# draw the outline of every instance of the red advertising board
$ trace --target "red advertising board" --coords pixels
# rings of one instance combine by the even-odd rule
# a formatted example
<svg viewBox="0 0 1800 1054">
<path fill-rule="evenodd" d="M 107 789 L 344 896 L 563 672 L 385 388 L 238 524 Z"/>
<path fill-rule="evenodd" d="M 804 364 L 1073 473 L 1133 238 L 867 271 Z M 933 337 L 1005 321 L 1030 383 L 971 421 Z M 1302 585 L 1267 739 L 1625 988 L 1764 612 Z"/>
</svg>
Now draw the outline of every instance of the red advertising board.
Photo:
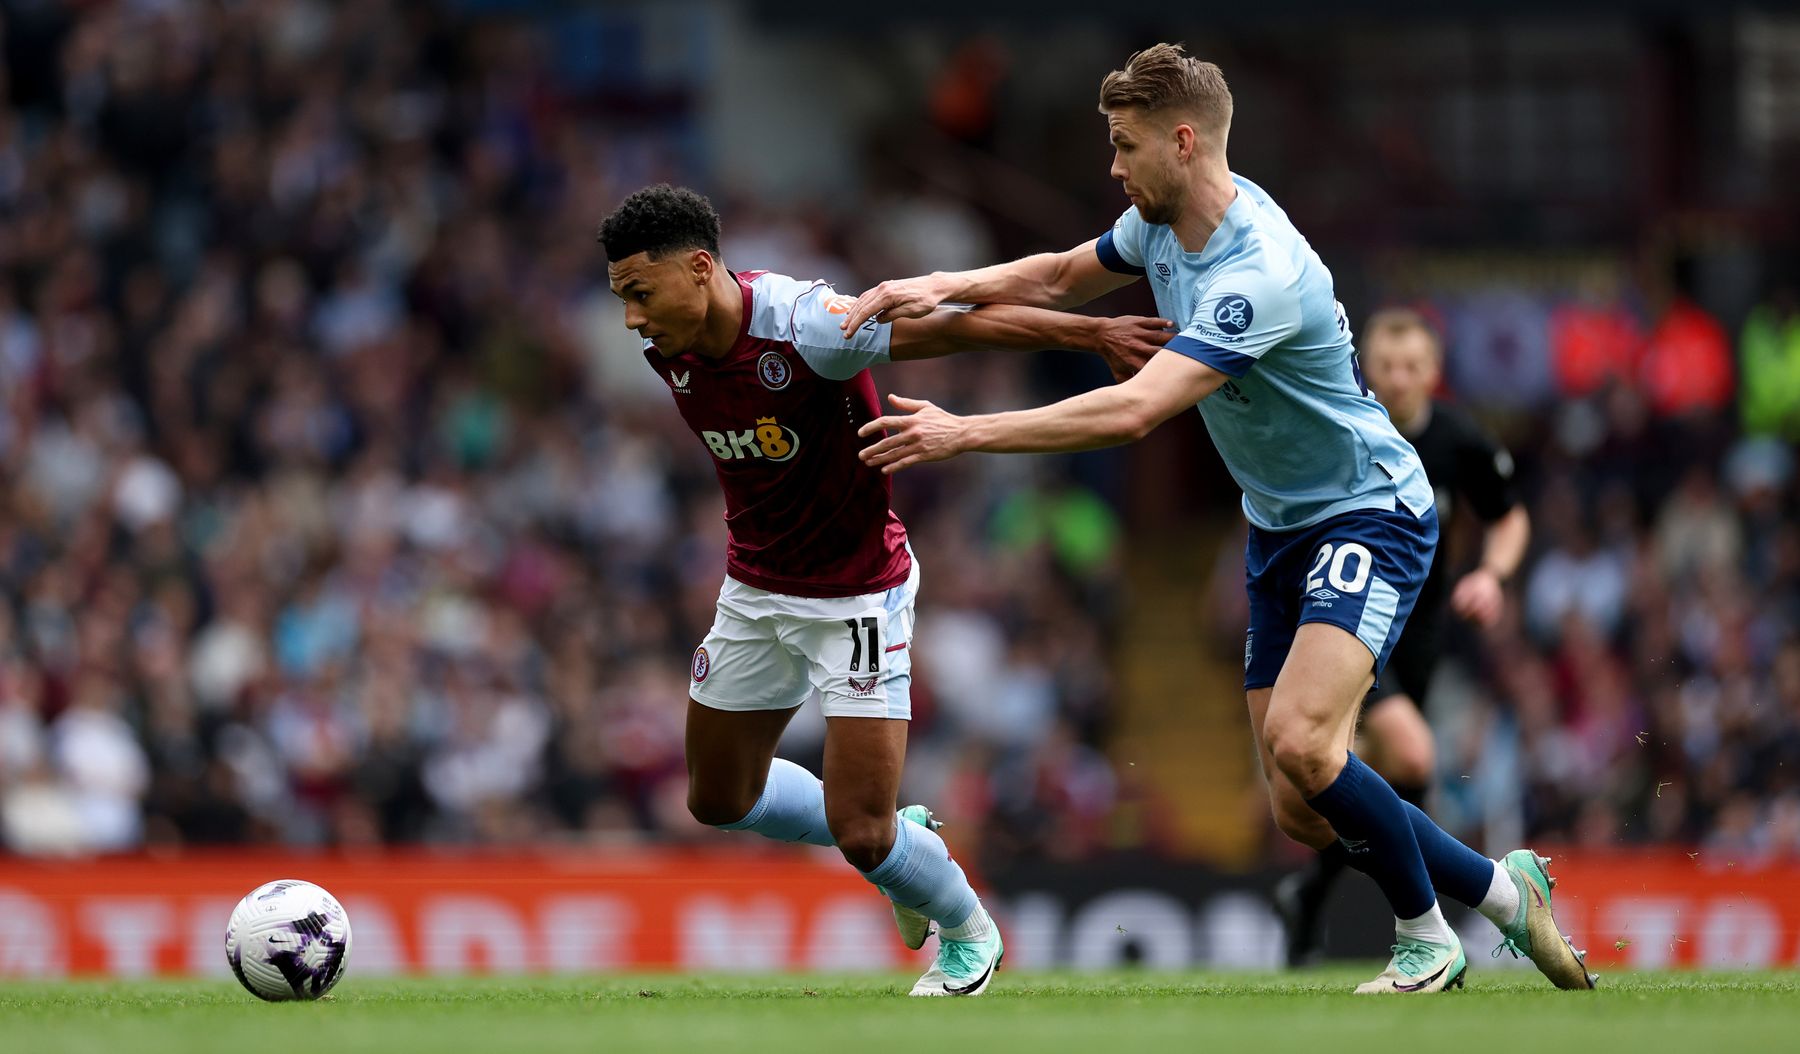
<svg viewBox="0 0 1800 1054">
<path fill-rule="evenodd" d="M 1556 855 L 1551 870 L 1558 880 L 1555 903 L 1562 928 L 1590 953 L 1589 964 L 1653 968 L 1693 967 L 1724 968 L 1800 966 L 1800 860 L 1751 860 L 1720 852 L 1690 853 L 1675 851 L 1600 853 L 1581 851 Z"/>
<path fill-rule="evenodd" d="M 225 924 L 237 900 L 264 881 L 297 877 L 322 885 L 340 899 L 352 921 L 352 973 L 434 973 L 664 969 L 723 970 L 893 968 L 916 961 L 896 939 L 888 902 L 829 849 L 744 853 L 636 849 L 614 852 L 444 855 L 422 852 L 345 856 L 299 856 L 252 852 L 192 853 L 170 858 L 138 857 L 76 862 L 38 862 L 0 857 L 0 976 L 223 974 Z"/>
<path fill-rule="evenodd" d="M 654 849 L 489 854 L 406 852 L 343 856 L 224 852 L 66 862 L 0 858 L 0 977 L 87 975 L 224 974 L 223 931 L 232 906 L 248 890 L 275 878 L 301 878 L 324 885 L 346 905 L 354 931 L 352 974 L 639 970 L 842 970 L 922 968 L 924 957 L 899 945 L 886 901 L 829 849 L 775 847 L 766 852 Z M 1272 876 L 1218 876 L 1191 865 L 1139 859 L 1031 867 L 996 878 L 987 900 L 1008 932 L 1009 966 L 1104 966 L 1131 961 L 1152 967 L 1270 965 L 1280 936 L 1262 893 Z M 1800 861 L 1769 863 L 1671 851 L 1556 854 L 1558 916 L 1598 967 L 1763 967 L 1800 964 Z M 1389 923 L 1372 917 L 1353 919 L 1370 931 L 1368 957 L 1374 958 Z M 1365 889 L 1338 909 L 1380 914 L 1380 903 Z"/>
</svg>

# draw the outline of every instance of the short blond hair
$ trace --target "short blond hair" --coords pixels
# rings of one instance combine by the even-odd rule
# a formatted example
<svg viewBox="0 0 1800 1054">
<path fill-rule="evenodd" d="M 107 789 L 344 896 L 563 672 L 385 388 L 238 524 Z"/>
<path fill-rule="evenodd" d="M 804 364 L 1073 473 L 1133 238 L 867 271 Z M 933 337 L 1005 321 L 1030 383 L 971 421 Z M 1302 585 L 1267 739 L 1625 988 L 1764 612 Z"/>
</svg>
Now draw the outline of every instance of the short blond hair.
<svg viewBox="0 0 1800 1054">
<path fill-rule="evenodd" d="M 1232 94 L 1218 65 L 1191 57 L 1180 44 L 1160 43 L 1132 54 L 1122 69 L 1112 71 L 1103 79 L 1100 90 L 1099 108 L 1102 114 L 1125 108 L 1139 108 L 1150 113 L 1175 110 L 1193 118 L 1197 131 L 1222 143 L 1229 130 L 1233 109 Z"/>
<path fill-rule="evenodd" d="M 1430 345 L 1435 357 L 1441 361 L 1443 357 L 1443 344 L 1437 328 L 1419 311 L 1404 307 L 1389 307 L 1378 310 L 1370 315 L 1363 327 L 1363 349 L 1365 353 L 1370 345 L 1378 338 L 1402 338 L 1416 333 L 1424 336 Z"/>
</svg>

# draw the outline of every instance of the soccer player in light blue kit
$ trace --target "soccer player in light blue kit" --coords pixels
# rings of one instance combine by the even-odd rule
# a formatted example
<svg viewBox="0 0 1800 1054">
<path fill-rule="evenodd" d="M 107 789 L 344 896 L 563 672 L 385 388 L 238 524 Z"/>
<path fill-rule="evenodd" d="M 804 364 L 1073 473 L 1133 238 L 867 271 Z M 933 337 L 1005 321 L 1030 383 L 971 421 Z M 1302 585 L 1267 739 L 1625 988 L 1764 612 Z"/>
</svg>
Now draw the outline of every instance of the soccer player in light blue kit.
<svg viewBox="0 0 1800 1054">
<path fill-rule="evenodd" d="M 1110 232 L 1075 249 L 971 271 L 887 282 L 863 294 L 842 323 L 848 333 L 866 320 L 921 316 L 946 300 L 1068 308 L 1148 275 L 1162 315 L 1185 322 L 1181 332 L 1126 382 L 1037 409 L 963 418 L 921 401 L 891 397 L 902 412 L 866 424 L 864 460 L 889 472 L 970 451 L 1029 452 L 1078 451 L 1129 442 L 1195 404 L 1244 497 L 1250 623 L 1245 656 L 1247 702 L 1277 823 L 1290 837 L 1318 850 L 1339 838 L 1386 895 L 1397 919 L 1389 966 L 1358 993 L 1423 993 L 1461 986 L 1468 960 L 1438 905 L 1438 891 L 1476 908 L 1496 923 L 1513 955 L 1526 954 L 1559 988 L 1592 988 L 1582 957 L 1555 928 L 1546 860 L 1523 848 L 1492 862 L 1446 834 L 1350 751 L 1360 704 L 1388 657 L 1428 572 L 1439 533 L 1432 492 L 1417 456 L 1361 381 L 1348 324 L 1324 264 L 1264 190 L 1229 170 L 1225 153 L 1233 101 L 1219 68 L 1163 43 L 1138 53 L 1102 82 L 1101 103 L 1116 151 L 1112 171 L 1133 203 Z"/>
</svg>

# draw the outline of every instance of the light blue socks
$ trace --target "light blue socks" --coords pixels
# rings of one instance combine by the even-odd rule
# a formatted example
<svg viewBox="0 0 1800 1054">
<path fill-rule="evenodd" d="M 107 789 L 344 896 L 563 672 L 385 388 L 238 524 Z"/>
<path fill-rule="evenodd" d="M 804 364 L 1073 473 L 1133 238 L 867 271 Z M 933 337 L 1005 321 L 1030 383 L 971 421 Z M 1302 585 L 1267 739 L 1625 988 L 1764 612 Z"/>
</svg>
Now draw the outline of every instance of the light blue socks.
<svg viewBox="0 0 1800 1054">
<path fill-rule="evenodd" d="M 720 825 L 719 829 L 731 831 L 749 831 L 778 841 L 807 843 L 820 846 L 831 846 L 835 844 L 826 819 L 822 782 L 805 768 L 777 757 L 772 761 L 767 781 L 760 797 L 746 816 L 732 824 Z"/>
<path fill-rule="evenodd" d="M 887 858 L 865 877 L 880 888 L 895 902 L 918 912 L 938 923 L 947 936 L 957 939 L 956 929 L 970 920 L 979 907 L 979 900 L 961 868 L 951 857 L 945 843 L 936 833 L 910 821 L 899 821 L 896 826 L 895 842 Z"/>
<path fill-rule="evenodd" d="M 984 935 L 990 923 L 961 867 L 952 859 L 945 843 L 935 832 L 912 822 L 896 819 L 894 846 L 879 867 L 863 875 L 889 898 L 936 921 L 946 936 L 957 939 Z M 772 762 L 763 792 L 748 814 L 733 824 L 719 825 L 722 830 L 752 832 L 774 840 L 826 846 L 835 845 L 826 820 L 822 782 L 803 766 L 778 758 Z"/>
</svg>

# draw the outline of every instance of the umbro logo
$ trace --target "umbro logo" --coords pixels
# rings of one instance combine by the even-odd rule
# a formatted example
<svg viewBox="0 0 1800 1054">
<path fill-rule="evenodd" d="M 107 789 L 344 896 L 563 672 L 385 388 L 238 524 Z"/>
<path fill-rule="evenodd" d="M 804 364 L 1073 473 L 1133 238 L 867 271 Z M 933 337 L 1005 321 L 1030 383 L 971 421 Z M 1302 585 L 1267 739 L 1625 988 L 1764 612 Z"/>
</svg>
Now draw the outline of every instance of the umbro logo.
<svg viewBox="0 0 1800 1054">
<path fill-rule="evenodd" d="M 678 392 L 685 394 L 691 393 L 689 386 L 691 375 L 691 370 L 678 374 L 673 370 L 669 370 L 669 377 L 673 388 Z"/>
<path fill-rule="evenodd" d="M 1327 588 L 1320 588 L 1308 594 L 1313 599 L 1319 601 L 1332 601 L 1338 599 L 1340 595 L 1333 591 Z"/>
<path fill-rule="evenodd" d="M 1155 265 L 1155 270 L 1157 275 L 1160 280 L 1165 282 L 1169 281 L 1172 275 L 1172 271 L 1168 264 L 1158 261 Z"/>
</svg>

